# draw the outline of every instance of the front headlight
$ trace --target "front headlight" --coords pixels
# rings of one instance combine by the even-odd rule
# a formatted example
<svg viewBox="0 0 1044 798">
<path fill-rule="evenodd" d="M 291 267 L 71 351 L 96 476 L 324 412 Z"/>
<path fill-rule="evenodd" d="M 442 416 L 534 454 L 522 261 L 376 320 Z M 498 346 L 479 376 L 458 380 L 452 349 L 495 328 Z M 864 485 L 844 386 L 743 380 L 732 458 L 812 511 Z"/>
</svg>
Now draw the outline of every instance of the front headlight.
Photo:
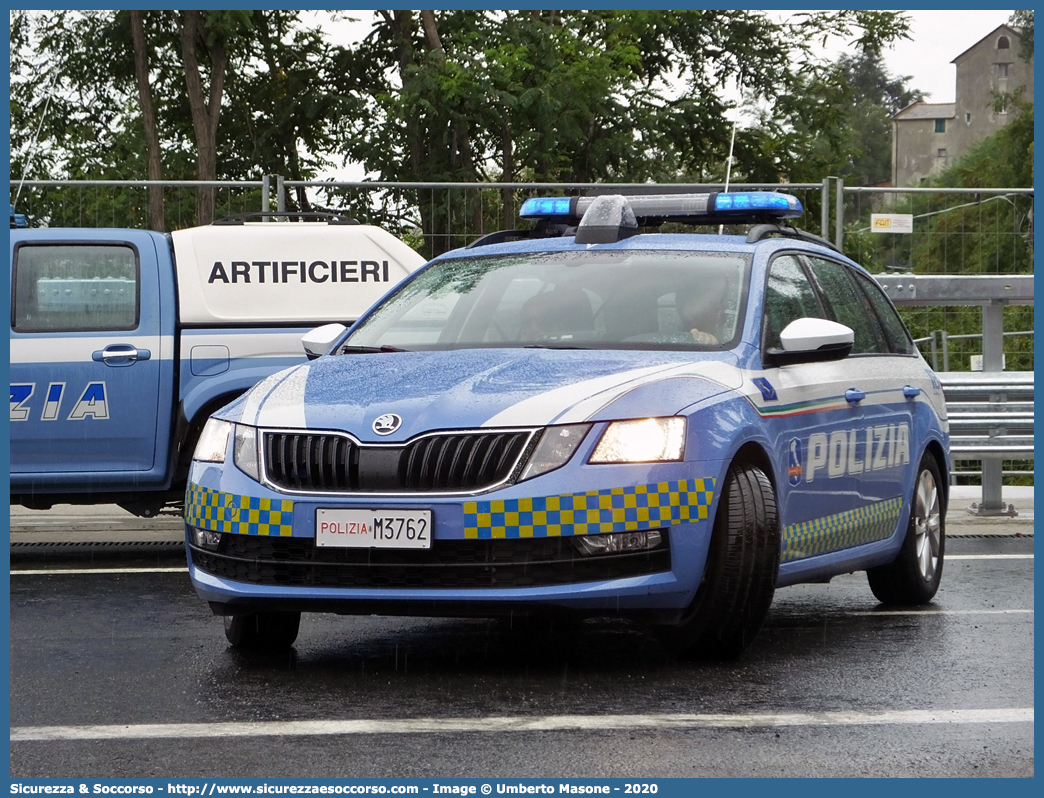
<svg viewBox="0 0 1044 798">
<path fill-rule="evenodd" d="M 254 427 L 236 423 L 234 439 L 234 462 L 237 467 L 256 481 L 260 481 L 258 430 Z"/>
<path fill-rule="evenodd" d="M 582 441 L 592 424 L 571 425 L 552 426 L 545 429 L 521 476 L 520 481 L 541 475 L 560 467 L 568 461 Z"/>
<path fill-rule="evenodd" d="M 679 461 L 683 459 L 686 426 L 684 417 L 675 417 L 642 419 L 613 422 L 608 426 L 590 458 L 589 463 L 629 463 Z"/>
<path fill-rule="evenodd" d="M 201 433 L 193 455 L 194 460 L 205 462 L 224 463 L 225 455 L 229 438 L 231 434 L 233 425 L 229 422 L 211 418 L 206 423 Z"/>
</svg>

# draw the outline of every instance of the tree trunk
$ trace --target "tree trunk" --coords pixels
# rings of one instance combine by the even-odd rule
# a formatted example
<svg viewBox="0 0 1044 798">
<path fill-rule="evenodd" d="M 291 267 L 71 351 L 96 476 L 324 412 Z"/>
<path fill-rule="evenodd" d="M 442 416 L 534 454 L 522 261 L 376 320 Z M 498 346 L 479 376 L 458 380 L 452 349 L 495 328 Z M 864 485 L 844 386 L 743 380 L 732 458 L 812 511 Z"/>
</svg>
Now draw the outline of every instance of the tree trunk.
<svg viewBox="0 0 1044 798">
<path fill-rule="evenodd" d="M 135 67 L 147 149 L 148 171 L 148 180 L 153 181 L 162 180 L 163 173 L 158 129 L 149 76 L 148 52 L 146 47 L 142 11 L 130 11 L 130 19 L 135 61 Z M 149 188 L 149 224 L 152 229 L 159 232 L 166 232 L 163 191 L 162 187 L 154 186 Z"/>
<path fill-rule="evenodd" d="M 451 166 L 459 168 L 466 180 L 476 181 L 479 175 L 475 165 L 471 140 L 467 122 L 458 116 L 452 123 L 452 151 L 450 155 Z M 421 19 L 427 45 L 440 64 L 445 63 L 447 56 L 438 31 L 434 11 L 430 10 L 421 10 Z M 484 232 L 484 220 L 482 210 L 481 195 L 477 192 L 467 191 L 465 197 L 466 213 L 471 216 L 472 233 L 481 236 Z"/>
<path fill-rule="evenodd" d="M 185 71 L 187 92 L 197 146 L 197 178 L 202 181 L 216 181 L 216 140 L 227 60 L 227 54 L 224 41 L 219 39 L 210 47 L 210 83 L 209 100 L 205 95 L 199 70 L 197 51 L 197 37 L 201 26 L 202 16 L 200 11 L 183 11 L 180 35 L 183 63 Z M 197 195 L 197 224 L 202 225 L 210 224 L 214 218 L 215 205 L 213 188 L 199 188 Z"/>
</svg>

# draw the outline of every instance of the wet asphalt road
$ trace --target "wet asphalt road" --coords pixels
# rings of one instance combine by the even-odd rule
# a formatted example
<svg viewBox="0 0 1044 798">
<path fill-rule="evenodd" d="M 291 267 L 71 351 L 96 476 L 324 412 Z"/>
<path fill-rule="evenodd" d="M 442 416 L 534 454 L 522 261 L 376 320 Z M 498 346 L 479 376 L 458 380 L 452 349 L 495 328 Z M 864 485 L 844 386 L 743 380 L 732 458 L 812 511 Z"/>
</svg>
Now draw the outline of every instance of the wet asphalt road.
<svg viewBox="0 0 1044 798">
<path fill-rule="evenodd" d="M 578 625 L 519 630 L 504 621 L 305 616 L 295 650 L 279 656 L 241 655 L 226 647 L 220 620 L 194 594 L 184 571 L 18 575 L 23 569 L 126 567 L 181 568 L 184 560 L 158 552 L 118 558 L 95 552 L 87 562 L 54 556 L 17 556 L 11 579 L 11 734 L 28 732 L 30 739 L 11 743 L 11 776 L 17 777 L 384 777 L 1033 776 L 1033 724 L 1024 711 L 1033 707 L 1033 557 L 1033 537 L 951 538 L 941 591 L 931 608 L 911 614 L 880 613 L 862 573 L 778 591 L 767 625 L 741 660 L 725 665 L 692 664 L 672 658 L 649 631 L 621 620 L 591 620 Z M 395 732 L 196 737 L 220 722 L 239 730 L 264 721 L 403 720 L 456 717 L 474 723 L 468 731 L 428 731 L 405 724 Z M 559 718 L 571 714 L 592 719 L 585 728 L 534 731 L 496 729 L 489 718 Z M 103 740 L 87 728 L 84 739 L 38 739 L 40 726 L 89 727 L 129 724 L 125 738 Z M 1002 710 L 991 722 L 911 722 L 911 710 L 986 710 Z M 649 715 L 712 714 L 726 717 L 726 728 L 660 722 Z M 170 738 L 139 738 L 135 724 L 197 724 Z M 812 713 L 817 724 L 778 725 L 784 713 Z M 601 728 L 598 719 L 639 716 L 628 728 Z M 856 722 L 837 723 L 831 712 L 870 713 Z M 744 729 L 736 720 L 753 714 L 773 718 Z M 864 721 L 880 713 L 898 713 L 877 724 Z"/>
</svg>

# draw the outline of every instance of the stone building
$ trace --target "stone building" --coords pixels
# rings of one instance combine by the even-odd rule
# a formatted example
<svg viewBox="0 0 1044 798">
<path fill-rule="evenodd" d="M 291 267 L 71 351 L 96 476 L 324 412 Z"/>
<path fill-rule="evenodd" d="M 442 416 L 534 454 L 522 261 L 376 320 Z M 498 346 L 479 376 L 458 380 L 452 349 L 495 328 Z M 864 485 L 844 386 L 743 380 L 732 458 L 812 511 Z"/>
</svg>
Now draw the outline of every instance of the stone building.
<svg viewBox="0 0 1044 798">
<path fill-rule="evenodd" d="M 943 170 L 956 159 L 967 153 L 975 144 L 1002 128 L 1012 118 L 1008 110 L 995 110 L 996 94 L 1016 92 L 1019 87 L 1023 87 L 1022 101 L 1033 103 L 1033 62 L 1019 57 L 1020 33 L 1009 25 L 1001 25 L 955 58 L 956 72 L 955 103 L 914 103 L 893 116 L 892 185 L 897 187 L 916 186 L 926 178 Z"/>
</svg>

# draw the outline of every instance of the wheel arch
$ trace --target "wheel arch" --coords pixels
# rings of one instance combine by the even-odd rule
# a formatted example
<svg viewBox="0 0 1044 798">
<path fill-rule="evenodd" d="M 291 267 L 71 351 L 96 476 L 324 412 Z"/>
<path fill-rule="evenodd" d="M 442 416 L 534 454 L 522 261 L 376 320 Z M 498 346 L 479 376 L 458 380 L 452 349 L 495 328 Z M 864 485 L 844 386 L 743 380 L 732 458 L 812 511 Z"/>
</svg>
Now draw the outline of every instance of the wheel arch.
<svg viewBox="0 0 1044 798">
<path fill-rule="evenodd" d="M 188 475 L 188 471 L 195 445 L 206 421 L 216 411 L 243 395 L 249 389 L 229 391 L 209 400 L 200 407 L 190 420 L 186 417 L 184 404 L 180 409 L 175 451 L 177 457 L 175 475 L 175 484 L 183 484 Z"/>
<path fill-rule="evenodd" d="M 950 479 L 945 451 L 940 443 L 936 439 L 929 440 L 925 448 L 925 453 L 930 455 L 935 459 L 937 467 L 942 478 L 942 483 L 939 487 L 943 495 L 944 506 L 943 507 L 944 512 L 949 505 Z"/>
<path fill-rule="evenodd" d="M 761 443 L 757 441 L 747 441 L 737 450 L 729 462 L 727 470 L 737 464 L 749 464 L 757 467 L 764 472 L 770 483 L 774 492 L 778 495 L 778 484 L 770 455 Z"/>
</svg>

